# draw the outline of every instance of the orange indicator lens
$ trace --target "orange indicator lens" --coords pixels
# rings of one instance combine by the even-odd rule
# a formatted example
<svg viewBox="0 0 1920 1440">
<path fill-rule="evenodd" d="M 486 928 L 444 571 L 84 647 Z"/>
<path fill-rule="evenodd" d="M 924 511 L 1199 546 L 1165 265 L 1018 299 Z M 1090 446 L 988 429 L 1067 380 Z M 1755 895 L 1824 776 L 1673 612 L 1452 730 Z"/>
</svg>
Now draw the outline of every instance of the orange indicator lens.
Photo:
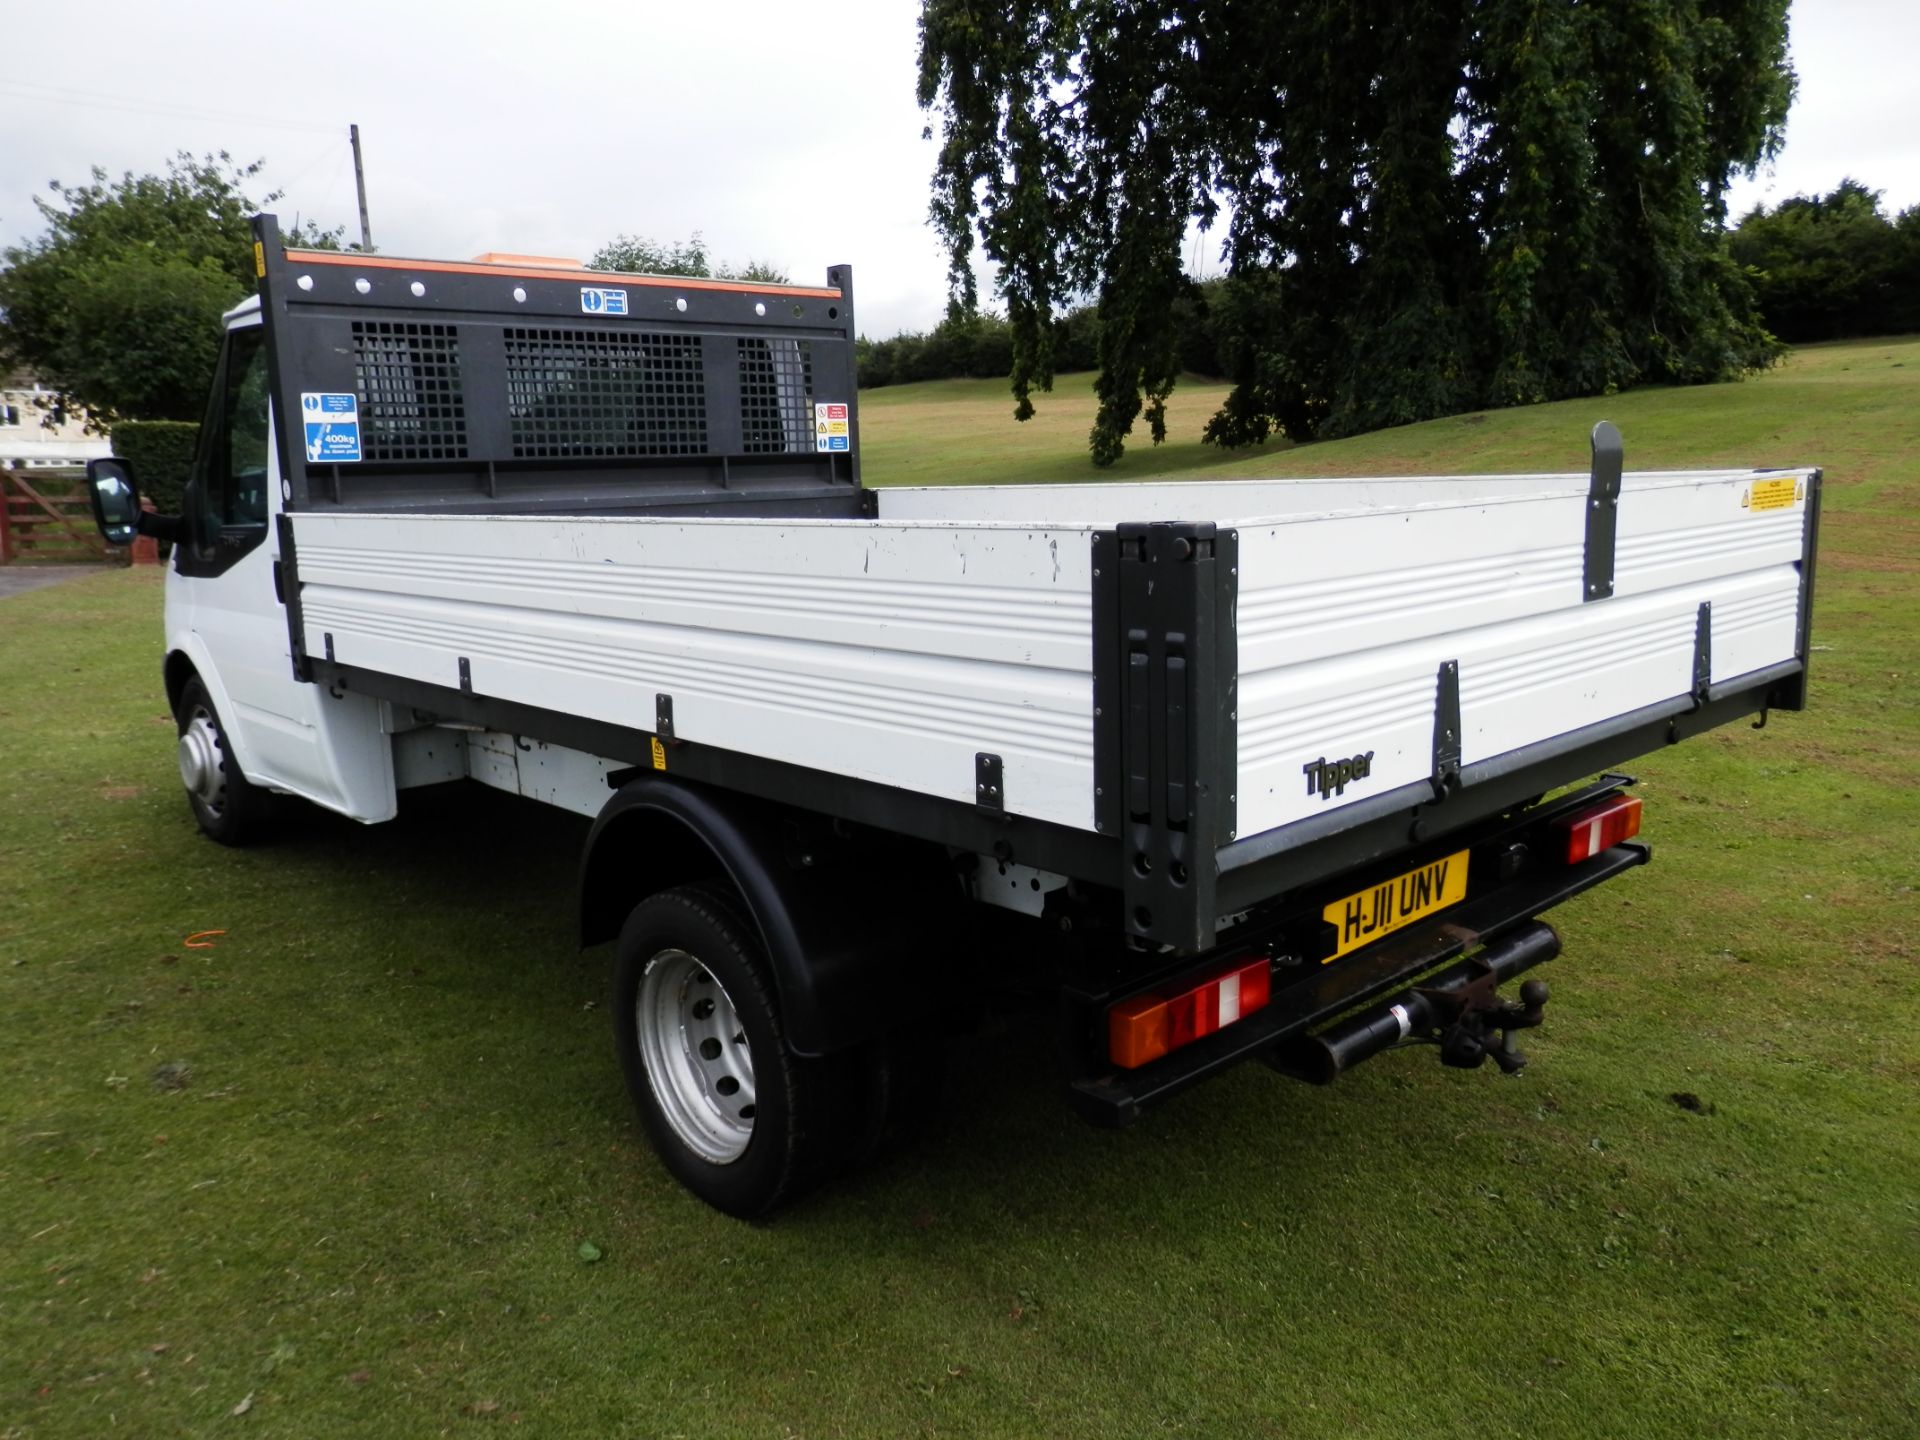
<svg viewBox="0 0 1920 1440">
<path fill-rule="evenodd" d="M 1112 1063 L 1121 1068 L 1134 1069 L 1233 1023 L 1269 1004 L 1271 969 L 1266 957 L 1241 960 L 1190 987 L 1175 992 L 1141 995 L 1114 1006 L 1109 1012 L 1109 1046 Z"/>
</svg>

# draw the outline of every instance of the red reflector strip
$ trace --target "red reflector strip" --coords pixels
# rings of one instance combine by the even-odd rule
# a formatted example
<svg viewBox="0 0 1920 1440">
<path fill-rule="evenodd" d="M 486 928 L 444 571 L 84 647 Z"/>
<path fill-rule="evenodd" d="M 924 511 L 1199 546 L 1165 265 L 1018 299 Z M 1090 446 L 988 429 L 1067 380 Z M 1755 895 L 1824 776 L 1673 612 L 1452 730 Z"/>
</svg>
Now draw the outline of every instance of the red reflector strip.
<svg viewBox="0 0 1920 1440">
<path fill-rule="evenodd" d="M 1182 991 L 1138 996 L 1114 1006 L 1109 1012 L 1109 1047 L 1111 1062 L 1122 1068 L 1136 1068 L 1234 1023 L 1270 1003 L 1270 962 L 1263 957 L 1238 963 Z"/>
<path fill-rule="evenodd" d="M 1557 826 L 1566 836 L 1566 864 L 1577 864 L 1603 852 L 1639 833 L 1642 811 L 1642 799 L 1632 796 L 1615 796 L 1580 811 L 1558 822 Z"/>
</svg>

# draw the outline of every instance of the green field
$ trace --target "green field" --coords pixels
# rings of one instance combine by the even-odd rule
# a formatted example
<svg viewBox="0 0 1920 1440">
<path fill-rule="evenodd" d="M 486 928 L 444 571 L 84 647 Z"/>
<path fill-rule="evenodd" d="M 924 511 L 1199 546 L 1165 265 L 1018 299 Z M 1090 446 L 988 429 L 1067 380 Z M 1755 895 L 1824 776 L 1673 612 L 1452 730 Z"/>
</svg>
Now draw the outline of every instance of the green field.
<svg viewBox="0 0 1920 1440">
<path fill-rule="evenodd" d="M 1557 995 L 1523 1078 L 1443 1071 L 1425 1052 L 1383 1058 L 1323 1092 L 1248 1066 L 1119 1134 L 1083 1129 L 1054 1091 L 1044 1025 L 1002 1022 L 955 1051 L 951 1107 L 924 1142 L 756 1227 L 721 1218 L 674 1187 L 639 1138 L 605 1032 L 606 955 L 572 946 L 571 875 L 583 823 L 491 792 L 421 794 L 383 828 L 305 814 L 271 848 L 231 853 L 198 839 L 179 793 L 158 677 L 160 588 L 152 572 L 112 572 L 0 602 L 0 1437 L 484 1434 L 495 1425 L 551 1436 L 1581 1436 L 1889 1436 L 1920 1434 L 1920 606 L 1920 340 L 1809 349 L 1751 383 L 1467 416 L 1322 446 L 1223 456 L 1191 440 L 1220 392 L 1198 385 L 1175 395 L 1173 444 L 1128 455 L 1121 477 L 1584 468 L 1586 429 L 1603 414 L 1623 427 L 1630 467 L 1814 463 L 1828 467 L 1813 711 L 1720 731 L 1639 764 L 1656 864 L 1556 912 L 1568 950 L 1546 973 Z M 1083 455 L 1093 401 L 1078 376 L 1018 428 L 1002 386 L 951 384 L 872 392 L 862 400 L 869 478 L 886 483 L 1095 478 Z"/>
</svg>

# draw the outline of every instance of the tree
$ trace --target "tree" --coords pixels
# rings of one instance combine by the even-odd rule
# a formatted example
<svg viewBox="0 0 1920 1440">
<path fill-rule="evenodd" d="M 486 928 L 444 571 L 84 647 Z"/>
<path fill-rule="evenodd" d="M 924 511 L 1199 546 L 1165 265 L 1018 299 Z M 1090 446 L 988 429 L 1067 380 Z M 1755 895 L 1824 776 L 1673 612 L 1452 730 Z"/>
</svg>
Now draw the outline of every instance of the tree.
<svg viewBox="0 0 1920 1440">
<path fill-rule="evenodd" d="M 1881 210 L 1880 193 L 1848 177 L 1827 196 L 1792 196 L 1770 212 L 1762 205 L 1745 216 L 1729 238 L 1732 257 L 1750 273 L 1764 323 L 1783 339 L 1794 343 L 1879 334 L 1900 333 L 1920 328 L 1920 206 L 1891 219 Z"/>
<path fill-rule="evenodd" d="M 1021 0 L 986 8 L 967 0 L 922 0 L 919 98 L 941 124 L 931 214 L 947 246 L 955 299 L 973 304 L 975 245 L 993 262 L 1015 336 L 1013 387 L 1021 419 L 1053 378 L 1052 314 L 1081 294 L 1099 299 L 1100 408 L 1090 443 L 1096 463 L 1111 463 L 1143 409 L 1156 443 L 1179 366 L 1175 304 L 1188 290 L 1180 259 L 1189 225 L 1221 226 L 1229 283 L 1214 305 L 1234 391 L 1207 431 L 1220 444 L 1337 435 L 1492 404 L 1525 403 L 1647 382 L 1715 380 L 1767 362 L 1774 351 L 1721 237 L 1726 183 L 1777 150 L 1794 80 L 1786 59 L 1786 0 L 1640 0 L 1632 6 L 1547 4 L 1537 0 L 1093 0 Z"/>
<path fill-rule="evenodd" d="M 255 201 L 245 191 L 265 162 L 237 166 L 225 152 L 197 158 L 183 152 L 169 161 L 165 175 L 124 175 L 114 182 L 98 167 L 84 186 L 50 182 L 53 200 L 35 198 L 47 231 L 38 238 L 0 253 L 0 358 L 26 365 L 66 403 L 100 418 L 198 419 L 220 340 L 219 316 L 254 288 L 250 215 L 281 197 L 275 192 Z M 296 243 L 337 246 L 339 231 L 309 230 L 288 235 Z"/>
<path fill-rule="evenodd" d="M 621 234 L 595 252 L 588 264 L 591 269 L 637 274 L 707 278 L 774 284 L 790 283 L 787 273 L 768 262 L 752 259 L 737 268 L 724 262 L 713 264 L 701 232 L 695 231 L 688 242 L 664 244 L 645 237 Z"/>
</svg>

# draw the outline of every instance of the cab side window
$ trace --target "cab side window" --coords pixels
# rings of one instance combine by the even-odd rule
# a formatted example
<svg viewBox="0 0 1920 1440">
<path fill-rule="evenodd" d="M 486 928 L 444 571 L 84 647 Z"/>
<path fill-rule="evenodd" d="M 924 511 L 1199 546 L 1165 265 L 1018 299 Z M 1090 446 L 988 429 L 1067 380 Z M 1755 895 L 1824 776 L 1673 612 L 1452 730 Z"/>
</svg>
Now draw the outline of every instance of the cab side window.
<svg viewBox="0 0 1920 1440">
<path fill-rule="evenodd" d="M 209 457 L 208 498 L 216 526 L 265 526 L 268 510 L 268 386 L 262 328 L 233 331 L 229 341 L 221 429 Z"/>
<path fill-rule="evenodd" d="M 220 574 L 265 540 L 269 510 L 269 390 L 263 330 L 257 326 L 230 331 L 201 435 L 188 501 L 190 541 L 176 550 L 176 566 L 184 574 L 211 577 Z"/>
</svg>

